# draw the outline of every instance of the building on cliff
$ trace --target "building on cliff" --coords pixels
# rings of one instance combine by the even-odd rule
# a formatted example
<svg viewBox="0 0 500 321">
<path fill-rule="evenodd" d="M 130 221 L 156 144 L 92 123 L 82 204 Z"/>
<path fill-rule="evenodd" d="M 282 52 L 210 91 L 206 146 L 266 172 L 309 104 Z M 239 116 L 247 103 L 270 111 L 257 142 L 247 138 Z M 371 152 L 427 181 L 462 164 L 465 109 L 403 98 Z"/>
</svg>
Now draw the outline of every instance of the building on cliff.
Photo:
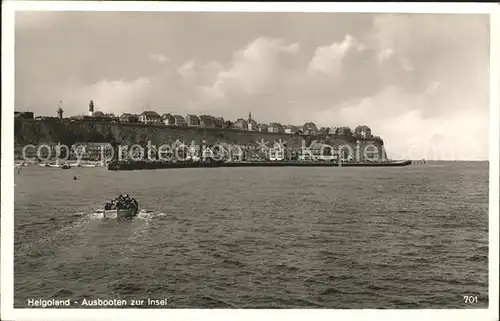
<svg viewBox="0 0 500 321">
<path fill-rule="evenodd" d="M 328 127 L 321 127 L 320 129 L 319 127 L 318 134 L 323 136 L 325 135 L 329 135 L 330 131 L 330 128 Z"/>
<path fill-rule="evenodd" d="M 175 120 L 175 121 L 174 125 L 180 127 L 186 127 L 187 125 L 186 121 L 184 117 L 180 115 L 175 115 L 173 116 Z"/>
<path fill-rule="evenodd" d="M 144 124 L 161 124 L 162 122 L 162 118 L 159 114 L 154 111 L 143 111 L 139 116 L 139 121 Z"/>
<path fill-rule="evenodd" d="M 240 118 L 234 123 L 233 124 L 233 128 L 243 130 L 248 130 L 248 121 L 242 118 Z"/>
<path fill-rule="evenodd" d="M 364 125 L 360 125 L 355 128 L 354 134 L 357 138 L 358 137 L 366 139 L 372 138 L 372 135 L 371 130 L 368 126 Z"/>
<path fill-rule="evenodd" d="M 293 134 L 297 132 L 298 132 L 298 127 L 293 125 L 285 125 L 284 128 L 284 132 L 288 134 Z"/>
<path fill-rule="evenodd" d="M 318 130 L 317 125 L 312 122 L 308 122 L 303 125 L 303 131 L 304 135 L 317 135 L 319 131 Z"/>
<path fill-rule="evenodd" d="M 200 122 L 200 126 L 204 128 L 215 128 L 216 126 L 216 119 L 214 116 L 206 115 L 201 115 L 200 117 L 199 115 Z"/>
<path fill-rule="evenodd" d="M 284 133 L 284 129 L 282 125 L 281 124 L 276 122 L 273 122 L 269 124 L 268 128 L 268 132 L 275 133 Z"/>
<path fill-rule="evenodd" d="M 259 124 L 257 126 L 257 131 L 262 132 L 268 132 L 268 125 L 263 123 Z"/>
<path fill-rule="evenodd" d="M 164 124 L 167 125 L 175 125 L 175 119 L 173 115 L 169 113 L 166 113 L 162 115 L 162 119 Z"/>
<path fill-rule="evenodd" d="M 338 127 L 336 133 L 337 135 L 342 136 L 352 136 L 352 131 L 350 127 L 342 126 L 344 127 Z"/>
<path fill-rule="evenodd" d="M 196 115 L 192 114 L 188 114 L 185 118 L 186 123 L 188 127 L 199 127 L 200 125 L 200 118 Z"/>
<path fill-rule="evenodd" d="M 216 117 L 215 120 L 215 126 L 218 128 L 224 128 L 225 122 L 224 118 L 222 117 Z"/>
<path fill-rule="evenodd" d="M 32 112 L 21 112 L 15 111 L 14 114 L 14 118 L 19 119 L 34 119 L 34 113 Z"/>
<path fill-rule="evenodd" d="M 122 123 L 139 123 L 139 118 L 137 115 L 128 113 L 124 113 L 119 117 L 119 121 Z"/>
</svg>

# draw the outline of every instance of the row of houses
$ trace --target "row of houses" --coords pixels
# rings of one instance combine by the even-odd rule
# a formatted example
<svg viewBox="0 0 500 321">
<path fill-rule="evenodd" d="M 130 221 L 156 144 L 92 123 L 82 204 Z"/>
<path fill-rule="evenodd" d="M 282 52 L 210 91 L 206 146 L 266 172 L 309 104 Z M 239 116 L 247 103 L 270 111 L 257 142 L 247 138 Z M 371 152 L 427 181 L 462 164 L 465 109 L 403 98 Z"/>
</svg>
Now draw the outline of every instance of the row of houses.
<svg viewBox="0 0 500 321">
<path fill-rule="evenodd" d="M 167 113 L 160 116 L 159 114 L 153 111 L 145 111 L 139 115 L 127 113 L 122 114 L 119 118 L 120 122 L 129 123 L 158 124 L 162 124 L 181 127 L 192 127 L 223 128 L 226 123 L 222 117 L 216 117 L 209 115 L 203 115 L 199 116 L 192 114 L 185 116 Z"/>
<path fill-rule="evenodd" d="M 34 113 L 32 112 L 23 112 L 15 111 L 14 114 L 14 118 L 17 119 L 34 119 Z"/>
<path fill-rule="evenodd" d="M 354 132 L 348 127 L 323 127 L 319 128 L 312 122 L 306 122 L 303 126 L 291 125 L 283 125 L 277 122 L 271 122 L 270 124 L 258 123 L 253 119 L 250 112 L 247 119 L 239 118 L 234 122 L 226 121 L 221 117 L 216 117 L 209 115 L 203 115 L 199 116 L 191 114 L 184 117 L 180 115 L 174 115 L 169 113 L 160 115 L 154 111 L 145 111 L 139 115 L 125 113 L 119 117 L 119 121 L 125 123 L 162 124 L 173 126 L 184 127 L 224 128 L 231 128 L 248 131 L 279 133 L 313 135 L 336 135 L 357 136 L 365 138 L 372 137 L 370 128 L 366 126 L 358 126 Z"/>
<path fill-rule="evenodd" d="M 367 125 L 359 126 L 353 131 L 348 127 L 325 127 L 319 128 L 312 122 L 307 122 L 303 125 L 299 126 L 293 125 L 283 125 L 277 122 L 272 122 L 268 124 L 258 123 L 252 118 L 250 111 L 247 119 L 239 118 L 235 122 L 229 121 L 225 121 L 223 117 L 217 117 L 209 115 L 201 115 L 189 114 L 185 116 L 168 113 L 161 115 L 154 111 L 144 111 L 140 114 L 125 113 L 120 116 L 104 113 L 100 111 L 95 111 L 94 101 L 90 101 L 89 106 L 89 114 L 70 117 L 70 119 L 76 120 L 95 121 L 104 121 L 126 123 L 137 123 L 158 125 L 162 124 L 170 126 L 185 127 L 224 128 L 231 128 L 246 131 L 248 131 L 310 135 L 329 135 L 352 136 L 363 138 L 373 138 L 370 128 Z M 33 113 L 25 112 L 26 113 L 16 112 L 15 118 L 33 118 Z M 63 119 L 63 111 L 60 106 L 57 111 L 57 119 Z"/>
</svg>

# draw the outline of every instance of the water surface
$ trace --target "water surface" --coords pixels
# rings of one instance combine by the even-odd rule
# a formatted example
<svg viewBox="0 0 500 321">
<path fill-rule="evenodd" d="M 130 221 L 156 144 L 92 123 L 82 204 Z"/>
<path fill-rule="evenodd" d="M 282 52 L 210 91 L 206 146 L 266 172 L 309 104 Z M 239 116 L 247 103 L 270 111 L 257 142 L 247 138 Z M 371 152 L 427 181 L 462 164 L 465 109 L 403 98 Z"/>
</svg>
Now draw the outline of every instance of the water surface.
<svg viewBox="0 0 500 321">
<path fill-rule="evenodd" d="M 15 181 L 15 307 L 27 307 L 28 298 L 84 299 L 168 299 L 168 308 L 485 308 L 488 304 L 488 163 L 438 163 L 397 168 L 214 168 L 116 172 L 95 168 L 63 170 L 33 166 L 24 168 Z M 104 218 L 94 212 L 119 193 L 128 193 L 137 198 L 145 212 L 131 222 Z M 477 305 L 464 304 L 463 295 L 479 296 Z"/>
</svg>

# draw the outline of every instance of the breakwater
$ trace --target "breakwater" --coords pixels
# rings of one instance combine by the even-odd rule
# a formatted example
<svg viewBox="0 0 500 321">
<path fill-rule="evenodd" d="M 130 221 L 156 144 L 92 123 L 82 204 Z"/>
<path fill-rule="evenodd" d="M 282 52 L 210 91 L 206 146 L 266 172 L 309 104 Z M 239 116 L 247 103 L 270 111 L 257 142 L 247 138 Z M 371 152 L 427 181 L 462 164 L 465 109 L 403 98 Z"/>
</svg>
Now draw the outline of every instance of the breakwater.
<svg viewBox="0 0 500 321">
<path fill-rule="evenodd" d="M 347 162 L 339 164 L 336 162 L 314 162 L 292 161 L 271 161 L 249 162 L 245 161 L 237 162 L 212 161 L 208 162 L 128 162 L 117 162 L 108 164 L 108 169 L 117 171 L 138 170 L 170 169 L 193 168 L 208 168 L 231 167 L 400 167 L 409 165 L 413 162 L 406 160 L 402 161 L 374 162 Z"/>
</svg>

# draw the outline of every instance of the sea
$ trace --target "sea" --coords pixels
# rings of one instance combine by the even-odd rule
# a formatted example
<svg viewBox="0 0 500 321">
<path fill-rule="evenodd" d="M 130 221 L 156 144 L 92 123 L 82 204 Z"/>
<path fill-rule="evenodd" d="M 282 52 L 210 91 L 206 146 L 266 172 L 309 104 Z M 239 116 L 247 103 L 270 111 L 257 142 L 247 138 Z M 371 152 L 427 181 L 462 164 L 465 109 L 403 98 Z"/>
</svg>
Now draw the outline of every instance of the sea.
<svg viewBox="0 0 500 321">
<path fill-rule="evenodd" d="M 74 168 L 67 170 L 30 165 L 15 173 L 15 220 L 14 303 L 16 308 L 26 308 L 30 299 L 72 300 L 71 308 L 82 308 L 83 300 L 125 300 L 129 309 L 133 300 L 164 300 L 164 308 L 316 308 L 341 309 L 486 308 L 488 304 L 488 162 L 430 162 L 425 164 L 389 168 L 322 167 L 316 168 L 205 168 L 134 171 L 109 171 L 104 168 Z M 104 219 L 100 212 L 106 201 L 126 192 L 138 200 L 142 212 L 133 220 Z M 142 308 L 156 307 L 145 303 Z M 465 296 L 475 298 L 465 302 Z"/>
</svg>

